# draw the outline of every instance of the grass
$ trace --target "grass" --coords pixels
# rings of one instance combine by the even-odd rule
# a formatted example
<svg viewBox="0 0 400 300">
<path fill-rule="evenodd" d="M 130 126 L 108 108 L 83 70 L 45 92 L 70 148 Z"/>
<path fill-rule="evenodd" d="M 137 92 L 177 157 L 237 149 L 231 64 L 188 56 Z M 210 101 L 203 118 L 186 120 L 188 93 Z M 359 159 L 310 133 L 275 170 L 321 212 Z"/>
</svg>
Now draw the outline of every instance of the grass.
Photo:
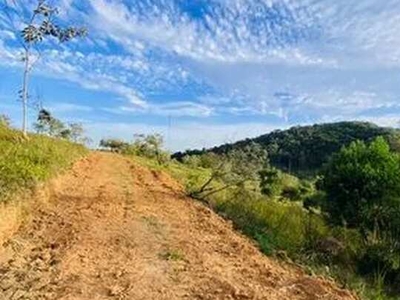
<svg viewBox="0 0 400 300">
<path fill-rule="evenodd" d="M 80 145 L 74 144 L 64 140 L 55 139 L 44 136 L 36 135 L 31 135 L 27 138 L 24 138 L 21 132 L 9 128 L 0 124 L 0 201 L 3 202 L 10 200 L 16 192 L 27 190 L 35 187 L 37 183 L 45 181 L 70 165 L 73 161 L 87 153 L 86 147 Z"/>
<path fill-rule="evenodd" d="M 359 250 L 359 233 L 345 229 L 330 227 L 319 213 L 306 211 L 299 202 L 282 199 L 267 199 L 251 189 L 246 188 L 239 190 L 226 190 L 222 193 L 215 194 L 208 200 L 208 205 L 225 218 L 231 220 L 236 228 L 257 242 L 261 251 L 268 255 L 273 255 L 278 258 L 293 261 L 304 266 L 304 270 L 310 274 L 318 274 L 330 278 L 334 278 L 342 287 L 350 289 L 357 293 L 362 299 L 381 300 L 398 299 L 385 296 L 378 284 L 368 280 L 356 274 L 355 258 Z M 210 171 L 203 168 L 190 167 L 184 164 L 173 161 L 161 166 L 149 159 L 140 157 L 133 157 L 135 161 L 154 170 L 161 170 L 167 172 L 177 180 L 184 184 L 189 193 L 208 178 Z M 321 241 L 333 237 L 346 245 L 345 251 L 338 256 L 333 257 L 325 252 L 330 249 L 319 249 Z M 284 177 L 286 187 L 297 187 L 300 183 L 297 178 L 288 175 Z"/>
<path fill-rule="evenodd" d="M 180 261 L 184 260 L 184 255 L 178 250 L 167 250 L 167 251 L 160 253 L 160 258 L 161 258 L 168 261 Z"/>
</svg>

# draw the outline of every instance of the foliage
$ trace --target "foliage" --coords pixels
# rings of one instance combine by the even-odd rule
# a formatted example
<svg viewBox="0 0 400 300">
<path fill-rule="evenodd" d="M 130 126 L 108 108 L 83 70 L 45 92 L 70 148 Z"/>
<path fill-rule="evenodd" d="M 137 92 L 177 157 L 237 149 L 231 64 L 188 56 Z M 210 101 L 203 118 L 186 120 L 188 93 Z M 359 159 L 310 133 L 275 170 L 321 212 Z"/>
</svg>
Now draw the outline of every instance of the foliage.
<svg viewBox="0 0 400 300">
<path fill-rule="evenodd" d="M 378 138 L 369 145 L 359 141 L 353 143 L 349 146 L 344 148 L 337 154 L 332 157 L 324 172 L 324 177 L 320 186 L 326 194 L 326 203 L 321 206 L 329 213 L 330 221 L 337 224 L 357 229 L 363 238 L 363 252 L 359 252 L 357 258 L 359 270 L 362 274 L 379 277 L 379 280 L 393 285 L 400 277 L 400 157 L 397 153 L 391 152 L 388 143 L 382 138 Z"/>
<path fill-rule="evenodd" d="M 156 160 L 159 165 L 167 163 L 170 159 L 170 155 L 167 151 L 163 150 L 163 137 L 158 134 L 151 134 L 147 135 L 139 134 L 135 134 L 133 142 L 129 143 L 119 139 L 101 139 L 99 146 L 106 149 L 114 152 L 118 152 L 127 155 L 131 155 L 144 157 Z"/>
<path fill-rule="evenodd" d="M 67 166 L 73 161 L 86 153 L 86 149 L 80 145 L 74 144 L 64 140 L 52 139 L 44 136 L 36 135 L 31 135 L 29 140 L 24 139 L 22 133 L 0 125 L 0 200 L 4 201 L 16 191 L 33 187 L 37 182 L 45 180 Z"/>
<path fill-rule="evenodd" d="M 41 109 L 38 114 L 37 122 L 33 124 L 35 131 L 39 134 L 45 134 L 52 137 L 67 139 L 76 143 L 85 143 L 88 139 L 84 135 L 84 130 L 82 125 L 78 123 L 65 124 L 60 120 L 52 116 L 52 114 L 47 110 Z"/>
<path fill-rule="evenodd" d="M 233 187 L 240 188 L 245 186 L 246 184 L 258 181 L 259 173 L 267 164 L 268 161 L 266 152 L 257 144 L 249 144 L 248 146 L 242 149 L 232 151 L 224 156 L 210 155 L 206 156 L 205 165 L 210 165 L 211 173 L 208 179 L 203 183 L 199 189 L 192 192 L 191 196 L 200 199 L 204 199 L 214 194 Z M 212 184 L 216 181 L 223 183 L 219 188 Z"/>
<path fill-rule="evenodd" d="M 20 42 L 23 49 L 23 56 L 22 61 L 24 65 L 22 83 L 22 87 L 19 93 L 22 104 L 22 130 L 24 135 L 27 136 L 27 122 L 28 114 L 27 114 L 29 94 L 29 76 L 34 66 L 44 53 L 39 50 L 39 45 L 44 43 L 48 38 L 52 38 L 61 43 L 68 42 L 75 38 L 86 36 L 87 30 L 83 27 L 79 28 L 74 26 L 62 27 L 56 23 L 56 16 L 58 13 L 58 9 L 54 7 L 46 0 L 38 0 L 36 5 L 32 8 L 29 4 L 17 4 L 17 1 L 8 2 L 3 0 L 5 6 L 1 8 L 5 12 L 4 16 L 9 18 L 10 24 L 20 24 L 25 27 L 16 29 L 20 34 L 21 38 Z M 32 55 L 36 52 L 36 56 Z M 19 22 L 14 22 L 16 20 Z"/>
<path fill-rule="evenodd" d="M 128 144 L 122 140 L 118 139 L 114 139 L 112 138 L 110 139 L 104 139 L 100 140 L 99 145 L 100 147 L 104 148 L 113 152 L 122 152 L 122 151 Z"/>
<path fill-rule="evenodd" d="M 39 0 L 37 7 L 33 11 L 31 22 L 22 30 L 22 36 L 26 44 L 32 44 L 42 42 L 45 37 L 51 37 L 55 38 L 60 42 L 66 42 L 71 40 L 74 38 L 84 36 L 87 34 L 87 29 L 83 27 L 82 28 L 72 27 L 61 28 L 60 26 L 54 23 L 54 16 L 58 13 L 58 9 L 53 7 L 48 4 L 46 0 Z"/>
<path fill-rule="evenodd" d="M 259 173 L 260 177 L 260 185 L 261 193 L 267 196 L 271 197 L 279 195 L 282 191 L 282 173 L 278 170 L 276 168 L 272 167 L 273 168 L 266 168 L 262 169 Z"/>
<path fill-rule="evenodd" d="M 184 183 L 187 188 L 188 195 L 198 191 L 213 174 L 220 172 L 209 188 L 219 191 L 201 199 L 222 216 L 232 221 L 235 227 L 254 239 L 264 253 L 275 255 L 280 258 L 297 261 L 302 264 L 313 273 L 324 274 L 333 277 L 345 287 L 353 289 L 364 299 L 392 299 L 385 294 L 383 287 L 387 290 L 389 278 L 391 282 L 399 282 L 400 278 L 394 269 L 386 268 L 396 262 L 396 256 L 387 254 L 393 252 L 393 244 L 379 244 L 371 248 L 367 247 L 363 234 L 356 228 L 352 229 L 333 225 L 327 221 L 325 209 L 327 201 L 325 192 L 314 188 L 314 184 L 321 189 L 324 178 L 320 177 L 312 181 L 300 180 L 279 170 L 279 180 L 276 182 L 280 190 L 273 196 L 262 194 L 262 186 L 270 184 L 265 182 L 258 189 L 258 184 L 262 181 L 262 177 L 251 184 L 232 186 L 222 190 L 227 184 L 224 171 L 218 169 L 218 164 L 228 156 L 208 153 L 185 157 L 184 164 L 180 164 L 174 161 L 162 168 Z M 261 173 L 273 170 L 266 164 L 261 169 Z M 140 161 L 154 168 L 157 165 L 149 165 L 149 159 Z M 393 227 L 400 228 L 400 224 L 392 223 Z M 387 266 L 380 270 L 377 266 Z M 400 216 L 394 218 L 400 221 Z"/>
<path fill-rule="evenodd" d="M 324 178 L 322 184 L 322 188 L 327 194 L 327 209 L 331 216 L 331 220 L 337 224 L 342 224 L 344 221 L 347 226 L 353 227 L 361 227 L 367 230 L 375 230 L 377 226 L 381 227 L 386 225 L 370 221 L 384 218 L 384 214 L 389 212 L 391 207 L 396 206 L 397 199 L 400 199 L 400 159 L 398 155 L 391 153 L 388 145 L 381 137 L 368 145 L 360 141 L 352 143 L 349 147 L 342 149 L 338 154 L 334 155 L 324 172 Z"/>
<path fill-rule="evenodd" d="M 316 174 L 329 159 L 332 154 L 340 150 L 342 146 L 347 146 L 352 142 L 358 140 L 369 142 L 379 136 L 384 136 L 387 140 L 391 139 L 394 148 L 397 145 L 395 137 L 399 135 L 399 131 L 391 128 L 382 128 L 370 123 L 362 122 L 341 122 L 337 123 L 298 127 L 294 127 L 288 130 L 277 130 L 265 135 L 252 139 L 247 139 L 231 144 L 227 144 L 207 150 L 191 150 L 176 153 L 171 157 L 181 161 L 186 156 L 197 156 L 207 153 L 226 154 L 235 149 L 242 149 L 252 143 L 258 143 L 267 151 L 271 165 L 286 172 L 292 173 L 303 177 Z"/>
<path fill-rule="evenodd" d="M 135 140 L 131 146 L 134 150 L 136 155 L 142 156 L 154 159 L 156 159 L 159 165 L 166 163 L 169 159 L 169 155 L 166 152 L 162 150 L 163 144 L 164 143 L 163 138 L 160 134 L 156 134 L 144 135 L 140 134 L 134 136 Z"/>
</svg>

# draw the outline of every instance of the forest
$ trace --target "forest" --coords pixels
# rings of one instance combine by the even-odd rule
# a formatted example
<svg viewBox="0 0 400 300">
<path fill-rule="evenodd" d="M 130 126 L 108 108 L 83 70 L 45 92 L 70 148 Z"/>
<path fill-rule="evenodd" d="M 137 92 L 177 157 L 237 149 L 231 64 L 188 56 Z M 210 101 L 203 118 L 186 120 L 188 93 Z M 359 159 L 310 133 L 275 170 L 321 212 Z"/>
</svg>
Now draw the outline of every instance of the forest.
<svg viewBox="0 0 400 300">
<path fill-rule="evenodd" d="M 399 141 L 400 130 L 380 127 L 374 124 L 366 122 L 337 122 L 339 123 L 318 124 L 311 126 L 299 126 L 293 127 L 287 130 L 278 130 L 255 138 L 251 138 L 229 144 L 226 144 L 209 149 L 195 150 L 189 150 L 173 154 L 172 157 L 181 160 L 187 155 L 198 155 L 210 152 L 218 154 L 224 154 L 234 149 L 240 149 L 253 142 L 262 146 L 268 153 L 269 160 L 272 165 L 287 172 L 302 176 L 315 175 L 328 160 L 331 155 L 352 142 L 360 140 L 368 143 L 378 136 L 383 136 L 395 151 L 400 149 Z"/>
</svg>

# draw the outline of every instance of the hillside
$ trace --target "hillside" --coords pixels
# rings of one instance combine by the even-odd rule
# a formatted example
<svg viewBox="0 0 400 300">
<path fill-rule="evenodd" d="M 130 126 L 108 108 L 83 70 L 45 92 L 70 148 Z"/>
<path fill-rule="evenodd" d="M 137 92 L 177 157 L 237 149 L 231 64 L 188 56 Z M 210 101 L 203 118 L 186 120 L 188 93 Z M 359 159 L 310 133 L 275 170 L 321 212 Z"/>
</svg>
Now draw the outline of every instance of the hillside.
<svg viewBox="0 0 400 300">
<path fill-rule="evenodd" d="M 57 139 L 42 135 L 32 134 L 25 138 L 21 132 L 13 129 L 6 125 L 0 122 L 0 203 L 5 201 L 14 196 L 15 193 L 32 188 L 39 182 L 44 181 L 69 166 L 77 159 L 87 153 L 87 149 L 83 146 L 63 139 Z"/>
<path fill-rule="evenodd" d="M 306 275 L 299 268 L 278 262 L 265 256 L 246 238 L 233 230 L 231 225 L 202 205 L 185 197 L 180 185 L 162 172 L 151 171 L 127 158 L 113 154 L 95 153 L 75 164 L 70 172 L 51 182 L 47 199 L 38 196 L 31 219 L 8 241 L 1 241 L 3 245 L 0 252 L 0 299 L 220 299 L 355 299 L 349 292 L 339 289 L 332 282 Z"/>
<path fill-rule="evenodd" d="M 365 122 L 341 122 L 337 123 L 320 124 L 311 126 L 301 126 L 293 127 L 287 130 L 277 130 L 267 134 L 254 138 L 223 145 L 209 149 L 197 150 L 191 150 L 184 152 L 174 153 L 173 158 L 180 160 L 187 155 L 199 155 L 206 152 L 211 152 L 219 154 L 226 153 L 234 149 L 243 148 L 247 145 L 253 142 L 258 143 L 264 147 L 268 152 L 269 158 L 272 165 L 285 171 L 299 175 L 314 173 L 319 170 L 332 154 L 356 140 L 360 140 L 368 142 L 379 136 L 383 136 L 391 142 L 395 143 L 395 136 L 399 135 L 400 131 L 392 128 L 388 128 L 380 127 L 374 124 Z"/>
</svg>

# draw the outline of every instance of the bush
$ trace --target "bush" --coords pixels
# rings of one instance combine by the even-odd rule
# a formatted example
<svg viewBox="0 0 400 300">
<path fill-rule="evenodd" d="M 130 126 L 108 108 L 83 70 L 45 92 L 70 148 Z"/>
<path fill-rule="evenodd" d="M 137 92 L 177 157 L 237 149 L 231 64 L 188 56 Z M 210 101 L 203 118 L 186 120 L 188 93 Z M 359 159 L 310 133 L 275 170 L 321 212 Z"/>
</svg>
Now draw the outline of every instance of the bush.
<svg viewBox="0 0 400 300">
<path fill-rule="evenodd" d="M 328 212 L 331 223 L 339 225 L 344 225 L 357 231 L 362 238 L 362 247 L 358 248 L 353 261 L 357 263 L 359 273 L 375 281 L 381 289 L 385 283 L 389 287 L 395 285 L 397 279 L 400 275 L 400 221 L 400 158 L 398 154 L 391 151 L 387 142 L 382 138 L 378 138 L 369 145 L 362 142 L 356 142 L 343 149 L 337 154 L 333 156 L 324 173 L 324 177 L 320 185 L 326 194 L 326 204 L 322 206 Z M 349 240 L 349 245 L 354 244 Z"/>
</svg>

